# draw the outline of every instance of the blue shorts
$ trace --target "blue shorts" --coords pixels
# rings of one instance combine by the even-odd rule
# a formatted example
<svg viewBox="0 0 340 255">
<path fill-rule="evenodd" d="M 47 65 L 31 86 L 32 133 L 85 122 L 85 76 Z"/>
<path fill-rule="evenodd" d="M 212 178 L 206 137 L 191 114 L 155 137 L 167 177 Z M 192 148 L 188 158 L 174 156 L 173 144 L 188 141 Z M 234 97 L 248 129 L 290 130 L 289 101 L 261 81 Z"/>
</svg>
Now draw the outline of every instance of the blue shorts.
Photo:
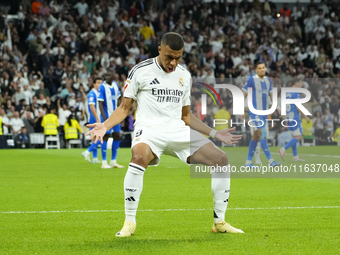
<svg viewBox="0 0 340 255">
<path fill-rule="evenodd" d="M 119 124 L 115 126 L 106 132 L 106 134 L 111 134 L 115 132 L 120 132 L 121 130 L 121 124 Z"/>
<path fill-rule="evenodd" d="M 255 129 L 256 130 L 257 130 L 265 128 L 266 123 L 267 115 L 256 115 L 250 112 L 249 111 L 250 118 L 252 121 L 250 123 L 251 127 Z"/>
</svg>

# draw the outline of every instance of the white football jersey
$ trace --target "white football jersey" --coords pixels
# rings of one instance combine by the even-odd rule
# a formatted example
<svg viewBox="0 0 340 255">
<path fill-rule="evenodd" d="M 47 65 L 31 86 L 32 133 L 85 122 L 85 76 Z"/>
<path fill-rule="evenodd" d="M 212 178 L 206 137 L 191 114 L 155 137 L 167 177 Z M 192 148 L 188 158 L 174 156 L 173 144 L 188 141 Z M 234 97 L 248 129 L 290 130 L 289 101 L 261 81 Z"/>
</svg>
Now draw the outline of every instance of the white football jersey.
<svg viewBox="0 0 340 255">
<path fill-rule="evenodd" d="M 181 120 L 182 114 L 182 107 L 190 104 L 191 75 L 186 69 L 178 65 L 174 71 L 168 74 L 158 65 L 157 58 L 158 57 L 146 60 L 138 64 L 132 68 L 128 76 L 124 90 L 124 97 L 131 98 L 137 102 L 137 109 L 135 126 L 142 125 L 157 128 L 168 128 L 185 126 L 185 122 Z"/>
</svg>

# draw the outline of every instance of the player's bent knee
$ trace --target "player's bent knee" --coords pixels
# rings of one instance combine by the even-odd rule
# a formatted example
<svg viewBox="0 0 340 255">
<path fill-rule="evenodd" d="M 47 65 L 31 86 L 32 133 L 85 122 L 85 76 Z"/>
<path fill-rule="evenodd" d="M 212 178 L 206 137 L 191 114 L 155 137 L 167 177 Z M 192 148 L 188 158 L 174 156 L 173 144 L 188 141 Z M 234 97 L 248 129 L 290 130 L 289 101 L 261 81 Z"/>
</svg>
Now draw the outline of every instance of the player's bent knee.
<svg viewBox="0 0 340 255">
<path fill-rule="evenodd" d="M 142 153 L 136 153 L 138 154 L 133 154 L 131 161 L 131 163 L 134 163 L 139 165 L 145 168 L 147 168 L 148 165 L 153 158 L 154 157 L 150 157 L 150 155 L 140 154 Z"/>
<path fill-rule="evenodd" d="M 131 162 L 142 166 L 145 165 L 146 162 L 144 161 L 146 161 L 142 154 L 134 154 L 132 157 Z"/>
<path fill-rule="evenodd" d="M 219 153 L 218 157 L 219 157 L 218 161 L 218 165 L 223 166 L 229 165 L 228 164 L 228 159 L 227 155 L 223 152 Z"/>
<path fill-rule="evenodd" d="M 228 158 L 226 154 L 222 151 L 218 151 L 214 156 L 215 157 L 211 158 L 211 163 L 208 165 L 217 166 L 224 166 L 228 165 Z"/>
<path fill-rule="evenodd" d="M 296 136 L 296 138 L 299 142 L 300 141 L 302 140 L 302 135 L 298 135 L 300 136 Z"/>
<path fill-rule="evenodd" d="M 141 143 L 134 146 L 133 145 L 132 152 L 132 157 L 131 162 L 137 164 L 146 168 L 151 161 L 155 158 L 155 154 L 154 154 L 149 146 L 150 145 L 148 145 L 144 143 Z"/>
</svg>

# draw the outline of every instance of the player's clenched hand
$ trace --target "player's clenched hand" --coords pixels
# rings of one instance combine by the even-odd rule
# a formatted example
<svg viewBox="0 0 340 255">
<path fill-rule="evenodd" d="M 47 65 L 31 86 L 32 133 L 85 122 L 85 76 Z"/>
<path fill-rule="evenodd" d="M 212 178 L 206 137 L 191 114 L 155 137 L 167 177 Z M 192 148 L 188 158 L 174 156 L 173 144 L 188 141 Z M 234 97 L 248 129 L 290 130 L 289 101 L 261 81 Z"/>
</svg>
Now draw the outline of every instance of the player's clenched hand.
<svg viewBox="0 0 340 255">
<path fill-rule="evenodd" d="M 231 132 L 235 130 L 235 126 L 234 128 L 228 129 L 219 130 L 216 134 L 215 137 L 216 139 L 229 145 L 236 144 L 242 137 L 242 135 L 234 135 L 229 132 Z"/>
<path fill-rule="evenodd" d="M 87 127 L 92 128 L 94 128 L 85 134 L 87 135 L 85 136 L 90 135 L 90 140 L 95 141 L 96 144 L 98 141 L 99 140 L 102 144 L 103 142 L 103 138 L 107 131 L 107 129 L 104 125 L 103 123 L 96 123 L 92 124 L 88 124 Z"/>
</svg>

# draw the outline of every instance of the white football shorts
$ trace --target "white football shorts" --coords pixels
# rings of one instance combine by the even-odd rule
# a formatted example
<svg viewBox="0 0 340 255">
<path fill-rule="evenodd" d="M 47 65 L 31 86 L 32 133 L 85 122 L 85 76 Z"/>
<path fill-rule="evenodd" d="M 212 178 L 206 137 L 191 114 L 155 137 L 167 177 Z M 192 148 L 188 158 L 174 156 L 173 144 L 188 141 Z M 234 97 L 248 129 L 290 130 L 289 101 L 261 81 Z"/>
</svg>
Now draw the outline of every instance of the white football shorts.
<svg viewBox="0 0 340 255">
<path fill-rule="evenodd" d="M 293 131 L 289 131 L 291 135 L 295 137 L 295 136 L 299 136 L 302 135 L 301 129 L 298 128 Z"/>
<path fill-rule="evenodd" d="M 135 129 L 131 148 L 137 144 L 142 143 L 149 145 L 152 151 L 157 157 L 148 164 L 151 166 L 157 166 L 160 162 L 160 158 L 162 154 L 168 155 L 179 158 L 183 162 L 187 164 L 187 158 L 192 155 L 200 148 L 207 143 L 211 142 L 208 138 L 196 131 L 191 129 L 187 126 L 182 127 L 178 128 L 170 128 L 161 130 L 159 129 L 154 129 L 151 127 L 145 127 L 139 126 L 134 128 Z"/>
</svg>

